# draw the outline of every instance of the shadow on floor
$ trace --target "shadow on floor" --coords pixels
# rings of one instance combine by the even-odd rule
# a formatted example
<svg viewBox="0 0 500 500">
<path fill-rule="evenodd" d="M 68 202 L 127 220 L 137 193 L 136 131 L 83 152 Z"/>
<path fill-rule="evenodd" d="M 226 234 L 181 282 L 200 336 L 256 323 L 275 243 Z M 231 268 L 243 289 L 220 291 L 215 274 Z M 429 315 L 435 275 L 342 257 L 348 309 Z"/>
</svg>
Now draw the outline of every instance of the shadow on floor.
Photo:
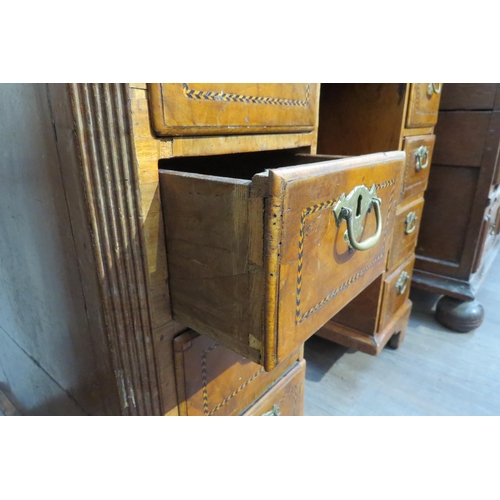
<svg viewBox="0 0 500 500">
<path fill-rule="evenodd" d="M 441 295 L 428 292 L 419 289 L 411 288 L 410 295 L 409 299 L 413 302 L 412 312 L 419 311 L 425 312 L 432 315 L 434 314 L 435 306 Z"/>
<path fill-rule="evenodd" d="M 310 363 L 310 369 L 306 371 L 306 380 L 314 382 L 318 382 L 322 380 L 325 375 L 345 354 L 356 354 L 358 351 L 343 346 L 317 336 L 312 336 L 305 344 L 305 348 L 304 355 L 306 362 Z M 412 316 L 411 320 L 419 322 L 421 317 L 433 317 L 435 307 L 440 295 L 430 293 L 419 290 L 411 289 L 411 297 L 413 304 Z M 450 331 L 438 324 L 435 319 L 436 329 L 443 331 Z"/>
<path fill-rule="evenodd" d="M 306 380 L 310 380 L 316 382 L 320 381 L 323 377 L 337 361 L 341 359 L 346 354 L 356 353 L 357 351 L 343 346 L 317 336 L 312 336 L 305 344 L 304 356 L 307 362 L 311 361 L 315 368 L 314 370 L 306 370 Z"/>
</svg>

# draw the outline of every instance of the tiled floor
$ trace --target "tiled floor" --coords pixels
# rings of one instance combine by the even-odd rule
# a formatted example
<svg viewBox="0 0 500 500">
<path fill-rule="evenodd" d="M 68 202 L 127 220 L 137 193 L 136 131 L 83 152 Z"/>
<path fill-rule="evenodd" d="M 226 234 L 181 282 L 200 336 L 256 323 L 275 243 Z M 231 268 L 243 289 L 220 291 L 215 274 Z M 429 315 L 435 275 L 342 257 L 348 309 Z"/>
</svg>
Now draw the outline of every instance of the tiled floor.
<svg viewBox="0 0 500 500">
<path fill-rule="evenodd" d="M 455 333 L 439 325 L 435 320 L 431 309 L 439 297 L 412 289 L 411 298 L 414 304 L 405 340 L 399 350 L 385 349 L 377 358 L 345 348 L 318 337 L 313 337 L 306 343 L 305 356 L 307 363 L 305 401 L 305 415 L 500 415 L 500 255 L 493 264 L 477 296 L 485 310 L 485 320 L 479 329 L 467 334 Z"/>
</svg>

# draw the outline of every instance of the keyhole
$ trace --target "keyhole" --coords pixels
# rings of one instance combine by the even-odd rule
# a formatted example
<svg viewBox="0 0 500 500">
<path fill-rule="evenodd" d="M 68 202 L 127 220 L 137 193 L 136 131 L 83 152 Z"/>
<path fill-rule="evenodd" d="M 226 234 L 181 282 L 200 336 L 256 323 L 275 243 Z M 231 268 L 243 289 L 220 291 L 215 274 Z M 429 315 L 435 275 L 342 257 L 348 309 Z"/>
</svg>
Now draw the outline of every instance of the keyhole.
<svg viewBox="0 0 500 500">
<path fill-rule="evenodd" d="M 358 198 L 357 204 L 356 217 L 359 217 L 361 214 L 361 210 L 362 196 L 361 194 Z"/>
</svg>

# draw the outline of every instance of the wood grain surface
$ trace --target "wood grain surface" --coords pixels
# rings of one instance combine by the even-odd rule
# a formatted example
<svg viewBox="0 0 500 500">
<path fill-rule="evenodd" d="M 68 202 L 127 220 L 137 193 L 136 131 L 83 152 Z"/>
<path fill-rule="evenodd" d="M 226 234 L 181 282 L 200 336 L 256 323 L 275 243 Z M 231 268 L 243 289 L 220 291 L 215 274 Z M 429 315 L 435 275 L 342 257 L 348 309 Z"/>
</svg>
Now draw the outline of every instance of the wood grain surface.
<svg viewBox="0 0 500 500">
<path fill-rule="evenodd" d="M 29 84 L 17 85 L 0 85 L 0 144 L 3 160 L 0 166 L 0 210 L 2 221 L 0 226 L 0 382 L 22 414 L 51 415 L 120 415 L 120 403 L 103 320 L 90 230 L 86 214 L 86 199 L 82 188 L 70 100 L 66 85 Z"/>
<path fill-rule="evenodd" d="M 213 337 L 269 370 L 295 350 L 312 334 L 383 271 L 399 192 L 404 154 L 397 152 L 333 160 L 323 157 L 300 155 L 283 159 L 266 156 L 272 163 L 251 164 L 252 156 L 222 160 L 214 157 L 201 161 L 175 159 L 165 163 L 180 170 L 160 170 L 160 177 L 169 265 L 170 287 L 174 318 L 200 332 Z M 382 201 L 382 237 L 373 248 L 364 252 L 350 252 L 344 239 L 345 225 L 337 227 L 332 210 L 335 201 L 343 194 L 347 195 L 359 184 L 377 185 L 377 195 Z M 254 175 L 254 181 L 209 175 L 204 171 L 214 162 L 219 162 L 219 171 L 234 178 L 240 173 L 248 178 L 260 168 L 269 167 L 269 175 Z M 373 212 L 365 218 L 363 239 L 376 232 L 376 219 Z"/>
<path fill-rule="evenodd" d="M 302 416 L 304 412 L 304 396 L 306 365 L 305 360 L 302 360 L 289 372 L 284 376 L 263 396 L 242 415 L 245 416 L 274 416 Z"/>
<path fill-rule="evenodd" d="M 174 338 L 176 378 L 180 412 L 180 416 L 221 416 L 238 415 L 248 407 L 258 398 L 300 358 L 298 350 L 272 371 L 267 373 L 262 366 L 252 362 L 208 337 L 189 330 Z"/>
<path fill-rule="evenodd" d="M 479 167 L 481 164 L 482 157 L 491 117 L 491 113 L 484 111 L 450 111 L 440 113 L 439 122 L 436 127 L 436 133 L 437 139 L 434 150 L 434 163 L 441 165 L 472 166 Z"/>
<path fill-rule="evenodd" d="M 406 154 L 406 160 L 401 200 L 426 190 L 431 165 L 435 140 L 435 135 L 431 134 L 430 135 L 420 136 L 405 137 L 403 146 Z M 427 147 L 428 154 L 427 159 L 423 159 L 424 164 L 428 165 L 422 169 L 417 169 L 417 162 L 415 154 L 420 147 Z"/>
<path fill-rule="evenodd" d="M 438 119 L 438 113 L 441 94 L 432 93 L 428 94 L 428 83 L 413 83 L 411 86 L 406 124 L 406 128 L 413 128 L 434 126 Z M 443 85 L 441 84 L 433 84 L 436 85 Z"/>
<path fill-rule="evenodd" d="M 319 84 L 301 83 L 297 84 L 273 83 L 162 83 L 148 85 L 150 96 L 150 105 L 153 128 L 158 136 L 199 135 L 224 135 L 313 131 L 316 125 L 319 91 Z"/>
<path fill-rule="evenodd" d="M 387 269 L 392 270 L 402 262 L 406 258 L 413 253 L 417 240 L 421 223 L 424 204 L 424 200 L 421 195 L 417 195 L 405 202 L 398 205 L 395 222 L 391 247 L 388 260 Z M 412 230 L 407 224 L 407 218 L 410 213 L 416 218 L 412 232 L 408 233 L 407 229 Z"/>
<path fill-rule="evenodd" d="M 324 154 L 358 155 L 397 150 L 401 148 L 401 132 L 404 122 L 410 84 L 354 84 L 326 83 L 321 85 L 320 110 L 318 140 L 318 152 Z"/>
<path fill-rule="evenodd" d="M 455 83 L 444 85 L 439 108 L 441 110 L 490 110 L 494 108 L 495 99 L 498 87 L 497 83 Z"/>
</svg>

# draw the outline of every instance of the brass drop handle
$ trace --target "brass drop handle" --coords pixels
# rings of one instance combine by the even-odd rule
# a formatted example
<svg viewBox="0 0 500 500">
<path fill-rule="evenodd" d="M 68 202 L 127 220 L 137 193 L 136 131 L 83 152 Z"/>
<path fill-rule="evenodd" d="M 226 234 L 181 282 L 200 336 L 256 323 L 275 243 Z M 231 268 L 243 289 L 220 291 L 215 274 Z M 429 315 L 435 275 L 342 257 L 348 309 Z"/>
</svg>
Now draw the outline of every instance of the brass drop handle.
<svg viewBox="0 0 500 500">
<path fill-rule="evenodd" d="M 280 409 L 278 405 L 273 405 L 272 409 L 269 411 L 261 415 L 262 416 L 281 416 L 281 414 Z"/>
<path fill-rule="evenodd" d="M 432 93 L 439 94 L 441 93 L 442 85 L 441 83 L 429 83 L 427 91 L 428 96 L 430 97 L 434 94 Z"/>
<path fill-rule="evenodd" d="M 354 219 L 352 210 L 346 208 L 345 210 L 349 212 L 345 216 L 347 224 L 347 233 L 349 242 L 351 246 L 355 249 L 360 251 L 364 251 L 369 249 L 376 245 L 381 235 L 382 230 L 381 213 L 380 208 L 381 200 L 378 198 L 373 198 L 372 203 L 375 209 L 375 213 L 377 224 L 377 229 L 375 234 L 362 242 L 357 241 L 354 235 L 353 221 Z"/>
<path fill-rule="evenodd" d="M 407 214 L 405 221 L 405 234 L 410 234 L 414 232 L 416 228 L 418 219 L 418 217 L 415 212 L 412 211 Z"/>
<path fill-rule="evenodd" d="M 379 240 L 382 232 L 381 199 L 376 196 L 376 187 L 374 184 L 369 190 L 365 185 L 361 185 L 354 188 L 349 195 L 342 194 L 333 208 L 338 227 L 344 219 L 347 224 L 347 230 L 344 235 L 344 238 L 348 243 L 351 249 L 355 249 L 360 251 L 364 251 L 374 247 Z M 358 238 L 363 231 L 362 222 L 373 205 L 374 208 L 377 226 L 375 234 L 363 241 L 359 243 Z"/>
<path fill-rule="evenodd" d="M 405 271 L 403 271 L 399 277 L 396 283 L 396 288 L 398 295 L 402 295 L 405 291 L 409 280 L 409 274 Z"/>
<path fill-rule="evenodd" d="M 427 147 L 422 145 L 416 150 L 415 155 L 415 170 L 418 172 L 428 167 L 429 163 L 429 151 Z"/>
</svg>

